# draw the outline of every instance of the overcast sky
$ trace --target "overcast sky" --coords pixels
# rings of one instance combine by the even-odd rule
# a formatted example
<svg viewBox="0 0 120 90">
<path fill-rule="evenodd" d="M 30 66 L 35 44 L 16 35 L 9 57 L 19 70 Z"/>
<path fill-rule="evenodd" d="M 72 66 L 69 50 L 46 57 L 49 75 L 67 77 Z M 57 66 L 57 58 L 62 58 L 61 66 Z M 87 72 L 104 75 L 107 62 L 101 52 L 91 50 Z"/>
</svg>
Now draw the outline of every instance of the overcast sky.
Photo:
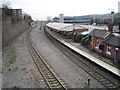
<svg viewBox="0 0 120 90">
<path fill-rule="evenodd" d="M 50 16 L 52 17 L 59 16 L 59 14 L 64 14 L 64 16 L 79 16 L 83 15 L 98 14 L 104 14 L 109 13 L 112 11 L 107 9 L 114 9 L 114 10 L 117 14 L 118 10 L 118 1 L 120 1 L 120 0 L 9 0 L 11 3 L 12 8 L 20 8 L 24 11 L 23 12 L 30 14 L 34 20 L 38 19 L 39 20 L 45 20 L 46 18 L 46 17 Z"/>
</svg>

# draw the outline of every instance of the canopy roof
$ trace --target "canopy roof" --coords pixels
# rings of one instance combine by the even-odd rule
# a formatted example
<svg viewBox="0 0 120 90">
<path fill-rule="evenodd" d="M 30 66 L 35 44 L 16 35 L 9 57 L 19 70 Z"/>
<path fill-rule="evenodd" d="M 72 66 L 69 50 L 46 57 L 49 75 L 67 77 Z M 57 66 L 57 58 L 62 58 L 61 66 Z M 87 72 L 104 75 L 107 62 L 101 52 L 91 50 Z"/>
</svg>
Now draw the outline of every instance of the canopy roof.
<svg viewBox="0 0 120 90">
<path fill-rule="evenodd" d="M 48 23 L 47 26 L 51 28 L 55 29 L 59 31 L 73 31 L 73 24 L 69 24 L 59 23 Z"/>
</svg>

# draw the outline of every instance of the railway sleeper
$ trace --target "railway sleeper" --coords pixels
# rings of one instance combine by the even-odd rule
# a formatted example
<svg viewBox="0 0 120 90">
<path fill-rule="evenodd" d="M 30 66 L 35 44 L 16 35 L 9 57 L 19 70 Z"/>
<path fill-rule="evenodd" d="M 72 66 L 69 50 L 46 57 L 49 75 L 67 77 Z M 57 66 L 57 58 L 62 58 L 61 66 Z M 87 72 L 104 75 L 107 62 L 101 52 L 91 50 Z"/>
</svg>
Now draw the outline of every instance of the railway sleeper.
<svg viewBox="0 0 120 90">
<path fill-rule="evenodd" d="M 44 75 L 47 77 L 51 77 L 53 75 L 49 74 Z"/>
<path fill-rule="evenodd" d="M 46 70 L 42 72 L 46 75 L 51 75 L 51 72 L 47 70 Z"/>
<path fill-rule="evenodd" d="M 48 79 L 48 82 L 53 83 L 59 83 L 54 79 Z"/>
<path fill-rule="evenodd" d="M 107 81 L 103 81 L 105 82 L 101 82 L 106 86 L 108 85 Z"/>
<path fill-rule="evenodd" d="M 53 85 L 51 87 L 52 88 L 58 88 Z M 61 88 L 61 86 L 57 87 L 60 88 Z"/>
<path fill-rule="evenodd" d="M 111 87 L 114 88 L 120 88 L 120 87 L 119 87 L 115 85 Z"/>
<path fill-rule="evenodd" d="M 52 76 L 46 76 L 47 79 L 54 79 L 54 77 Z"/>
<path fill-rule="evenodd" d="M 46 78 L 50 81 L 57 81 L 53 78 Z"/>
<path fill-rule="evenodd" d="M 57 86 L 61 86 L 60 85 L 59 83 L 54 83 L 56 84 L 52 84 L 57 87 Z"/>
<path fill-rule="evenodd" d="M 108 80 L 102 76 L 98 78 L 101 78 L 99 79 L 104 81 L 105 80 Z"/>
<path fill-rule="evenodd" d="M 106 79 L 100 79 L 99 81 L 103 83 L 106 82 Z"/>
<path fill-rule="evenodd" d="M 107 87 L 112 88 L 115 86 L 115 87 L 119 87 L 113 84 L 106 84 Z"/>
</svg>

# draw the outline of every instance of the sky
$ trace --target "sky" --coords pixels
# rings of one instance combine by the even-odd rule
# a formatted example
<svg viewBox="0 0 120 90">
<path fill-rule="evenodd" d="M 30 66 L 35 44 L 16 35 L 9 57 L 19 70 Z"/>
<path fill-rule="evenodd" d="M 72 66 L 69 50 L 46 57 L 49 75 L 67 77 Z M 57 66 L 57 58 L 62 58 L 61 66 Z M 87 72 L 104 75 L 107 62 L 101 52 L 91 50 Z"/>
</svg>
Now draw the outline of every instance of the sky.
<svg viewBox="0 0 120 90">
<path fill-rule="evenodd" d="M 117 14 L 118 10 L 118 3 L 120 0 L 5 0 L 10 2 L 10 6 L 13 8 L 17 9 L 21 8 L 24 14 L 25 13 L 26 13 L 32 16 L 33 20 L 46 20 L 48 16 L 49 17 L 53 17 L 52 18 L 56 16 L 59 16 L 59 14 L 64 14 L 64 16 L 79 16 L 83 15 L 100 14 L 106 14 L 112 12 L 110 11 L 115 11 Z"/>
</svg>

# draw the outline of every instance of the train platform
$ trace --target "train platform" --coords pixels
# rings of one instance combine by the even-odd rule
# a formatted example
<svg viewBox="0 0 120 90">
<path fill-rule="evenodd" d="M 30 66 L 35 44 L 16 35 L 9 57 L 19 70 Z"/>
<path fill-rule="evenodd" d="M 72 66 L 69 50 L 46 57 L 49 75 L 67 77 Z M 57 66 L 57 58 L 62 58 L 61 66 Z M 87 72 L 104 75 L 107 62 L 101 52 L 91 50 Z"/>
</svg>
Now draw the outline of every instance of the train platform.
<svg viewBox="0 0 120 90">
<path fill-rule="evenodd" d="M 62 43 L 73 50 L 89 59 L 90 60 L 102 67 L 106 69 L 120 77 L 120 67 L 119 63 L 118 63 L 113 60 L 111 60 L 99 55 L 99 54 L 88 49 L 81 45 L 79 44 L 81 43 L 77 43 L 73 42 L 73 40 L 68 38 L 68 37 L 61 34 L 57 32 L 53 31 L 52 32 L 49 28 L 47 31 L 55 38 Z"/>
</svg>

